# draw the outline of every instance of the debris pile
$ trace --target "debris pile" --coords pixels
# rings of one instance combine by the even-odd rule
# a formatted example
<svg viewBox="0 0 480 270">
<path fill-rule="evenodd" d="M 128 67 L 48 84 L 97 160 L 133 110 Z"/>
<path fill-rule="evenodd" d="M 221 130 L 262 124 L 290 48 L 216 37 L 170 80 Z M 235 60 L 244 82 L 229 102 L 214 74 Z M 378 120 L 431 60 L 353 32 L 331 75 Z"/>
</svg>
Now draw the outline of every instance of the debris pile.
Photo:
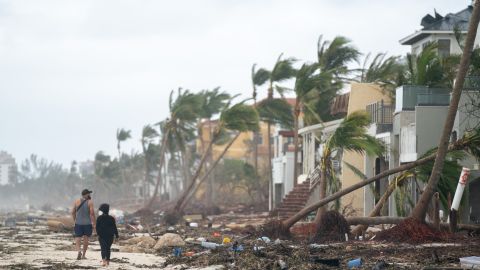
<svg viewBox="0 0 480 270">
<path fill-rule="evenodd" d="M 392 228 L 378 232 L 375 237 L 375 240 L 380 241 L 399 242 L 417 244 L 415 243 L 436 242 L 444 242 L 452 239 L 453 235 L 447 232 L 435 230 L 428 225 L 424 223 L 418 221 L 412 218 L 408 218 L 403 221 L 397 225 Z"/>
</svg>

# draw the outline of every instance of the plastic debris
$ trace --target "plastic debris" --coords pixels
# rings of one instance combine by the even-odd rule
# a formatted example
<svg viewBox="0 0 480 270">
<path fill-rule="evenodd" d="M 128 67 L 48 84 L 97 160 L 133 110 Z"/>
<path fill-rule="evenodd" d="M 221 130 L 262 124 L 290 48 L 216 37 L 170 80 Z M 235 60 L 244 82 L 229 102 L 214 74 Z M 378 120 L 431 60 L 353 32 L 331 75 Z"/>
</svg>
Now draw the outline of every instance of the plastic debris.
<svg viewBox="0 0 480 270">
<path fill-rule="evenodd" d="M 347 263 L 347 267 L 350 269 L 354 268 L 358 268 L 362 266 L 363 260 L 360 258 L 355 259 L 351 260 Z"/>
<path fill-rule="evenodd" d="M 460 263 L 463 268 L 476 269 L 480 269 L 480 257 L 478 256 L 469 256 L 471 257 L 466 257 L 460 258 Z"/>
<path fill-rule="evenodd" d="M 326 248 L 328 247 L 328 245 L 322 244 L 310 244 L 309 247 L 313 249 L 317 249 Z"/>
<path fill-rule="evenodd" d="M 212 249 L 216 249 L 218 247 L 222 246 L 222 245 L 215 243 L 211 242 L 207 242 L 205 241 L 201 243 L 201 246 L 205 248 Z"/>
<path fill-rule="evenodd" d="M 230 243 L 231 243 L 231 239 L 228 237 L 224 237 L 222 243 L 224 245 Z"/>
<path fill-rule="evenodd" d="M 265 248 L 266 247 L 260 246 L 255 245 L 253 248 L 254 251 L 259 251 Z"/>
<path fill-rule="evenodd" d="M 271 239 L 265 236 L 259 238 L 256 240 L 262 241 L 267 244 L 269 244 L 271 241 Z"/>
<path fill-rule="evenodd" d="M 182 254 L 182 249 L 179 247 L 175 247 L 173 250 L 173 255 L 176 257 L 180 257 Z"/>
<path fill-rule="evenodd" d="M 213 232 L 212 236 L 215 237 L 221 237 L 221 234 L 218 232 Z"/>
<path fill-rule="evenodd" d="M 190 222 L 189 225 L 189 227 L 197 228 L 199 226 L 198 223 L 194 222 Z"/>
<path fill-rule="evenodd" d="M 200 237 L 196 239 L 196 241 L 201 242 L 206 242 L 207 240 L 207 239 L 203 237 Z"/>
</svg>

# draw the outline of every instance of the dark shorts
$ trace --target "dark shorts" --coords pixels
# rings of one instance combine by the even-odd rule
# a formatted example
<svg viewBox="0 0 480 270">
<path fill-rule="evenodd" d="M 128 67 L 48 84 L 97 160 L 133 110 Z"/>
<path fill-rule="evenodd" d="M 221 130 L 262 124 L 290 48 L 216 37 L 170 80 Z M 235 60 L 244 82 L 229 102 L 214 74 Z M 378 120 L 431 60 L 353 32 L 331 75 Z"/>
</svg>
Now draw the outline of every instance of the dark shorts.
<svg viewBox="0 0 480 270">
<path fill-rule="evenodd" d="M 75 234 L 75 237 L 79 237 L 86 236 L 90 237 L 91 236 L 93 231 L 93 227 L 90 223 L 90 225 L 81 225 L 75 224 L 74 230 Z"/>
</svg>

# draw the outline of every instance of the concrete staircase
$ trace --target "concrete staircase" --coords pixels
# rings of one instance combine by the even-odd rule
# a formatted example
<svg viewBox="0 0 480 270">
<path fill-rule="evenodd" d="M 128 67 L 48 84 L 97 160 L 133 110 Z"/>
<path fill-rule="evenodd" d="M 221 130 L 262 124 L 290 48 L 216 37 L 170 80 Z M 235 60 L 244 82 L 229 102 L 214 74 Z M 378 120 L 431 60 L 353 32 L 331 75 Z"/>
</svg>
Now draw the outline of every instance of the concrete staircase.
<svg viewBox="0 0 480 270">
<path fill-rule="evenodd" d="M 279 205 L 271 212 L 271 216 L 276 218 L 283 219 L 290 217 L 300 211 L 306 204 L 309 199 L 310 195 L 310 180 L 307 180 L 302 183 L 297 185 L 292 191 L 288 193 Z"/>
</svg>

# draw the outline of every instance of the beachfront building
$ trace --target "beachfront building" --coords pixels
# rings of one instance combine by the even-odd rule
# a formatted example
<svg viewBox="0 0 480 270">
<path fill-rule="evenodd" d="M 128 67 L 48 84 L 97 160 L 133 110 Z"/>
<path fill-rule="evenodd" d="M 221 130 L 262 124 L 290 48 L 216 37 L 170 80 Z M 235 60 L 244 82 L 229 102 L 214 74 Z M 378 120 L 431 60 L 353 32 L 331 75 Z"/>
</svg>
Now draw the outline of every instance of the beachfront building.
<svg viewBox="0 0 480 270">
<path fill-rule="evenodd" d="M 4 151 L 0 151 L 0 185 L 6 185 L 8 184 L 15 183 L 17 179 L 17 167 L 15 159 L 12 155 Z"/>
</svg>

